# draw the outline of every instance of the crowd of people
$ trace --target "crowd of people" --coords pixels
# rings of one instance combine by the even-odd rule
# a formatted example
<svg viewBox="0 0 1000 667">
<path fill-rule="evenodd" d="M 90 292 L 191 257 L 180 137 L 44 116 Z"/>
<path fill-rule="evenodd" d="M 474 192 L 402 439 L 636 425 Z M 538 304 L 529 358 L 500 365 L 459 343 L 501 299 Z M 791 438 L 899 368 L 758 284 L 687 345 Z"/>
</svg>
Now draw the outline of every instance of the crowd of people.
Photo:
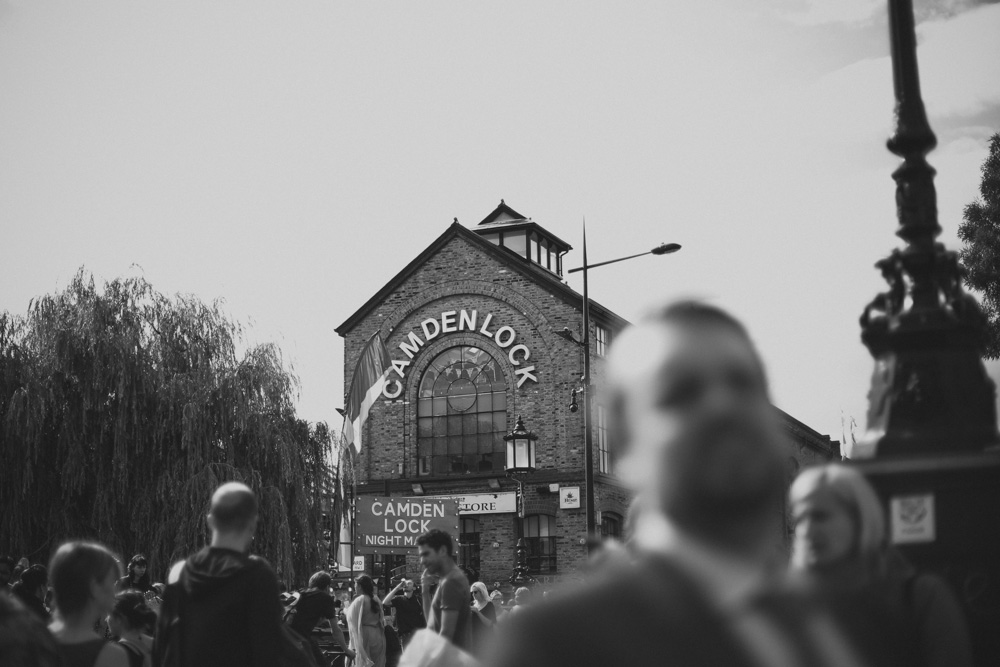
<svg viewBox="0 0 1000 667">
<path fill-rule="evenodd" d="M 833 464 L 804 469 L 786 496 L 794 529 L 792 553 L 787 565 L 776 558 L 775 510 L 786 487 L 782 437 L 769 398 L 764 367 L 744 327 L 725 311 L 686 301 L 654 312 L 617 338 L 608 359 L 607 386 L 611 430 L 628 451 L 620 474 L 635 494 L 624 544 L 600 550 L 582 583 L 543 596 L 519 587 L 509 605 L 501 591 L 470 580 L 455 560 L 455 547 L 449 534 L 434 529 L 417 539 L 420 578 L 404 578 L 382 598 L 368 574 L 354 580 L 356 595 L 344 609 L 331 593 L 331 574 L 318 570 L 303 590 L 283 597 L 272 566 L 250 551 L 259 516 L 253 490 L 233 481 L 215 490 L 207 517 L 210 545 L 172 566 L 164 584 L 153 583 L 145 557 L 131 557 L 123 573 L 117 557 L 100 544 L 78 540 L 60 545 L 47 566 L 0 557 L 0 664 L 12 667 L 221 667 L 328 666 L 333 656 L 359 667 L 458 665 L 503 667 L 673 664 L 766 667 L 972 666 L 969 632 L 954 594 L 945 580 L 916 570 L 889 544 L 882 504 L 864 477 L 849 465 Z M 328 627 L 322 644 L 314 630 L 324 623 Z"/>
</svg>

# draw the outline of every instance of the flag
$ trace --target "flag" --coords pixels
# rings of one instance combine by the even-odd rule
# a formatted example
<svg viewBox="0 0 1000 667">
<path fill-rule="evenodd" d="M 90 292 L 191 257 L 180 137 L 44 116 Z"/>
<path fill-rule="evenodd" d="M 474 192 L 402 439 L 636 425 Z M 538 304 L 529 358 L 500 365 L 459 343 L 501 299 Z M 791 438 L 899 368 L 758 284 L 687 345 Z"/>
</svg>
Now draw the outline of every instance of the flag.
<svg viewBox="0 0 1000 667">
<path fill-rule="evenodd" d="M 371 406 L 382 391 L 391 365 L 389 354 L 382 341 L 380 334 L 376 332 L 367 342 L 355 367 L 347 400 L 343 430 L 344 442 L 353 448 L 356 453 L 360 453 L 362 428 L 368 416 Z"/>
<path fill-rule="evenodd" d="M 343 460 L 347 456 L 351 456 L 350 452 L 341 445 L 339 449 L 337 483 L 337 493 L 339 516 L 339 523 L 338 546 L 336 560 L 341 567 L 349 567 L 353 556 L 353 551 L 351 499 L 347 494 L 348 478 L 353 479 L 353 472 L 351 464 Z"/>
</svg>

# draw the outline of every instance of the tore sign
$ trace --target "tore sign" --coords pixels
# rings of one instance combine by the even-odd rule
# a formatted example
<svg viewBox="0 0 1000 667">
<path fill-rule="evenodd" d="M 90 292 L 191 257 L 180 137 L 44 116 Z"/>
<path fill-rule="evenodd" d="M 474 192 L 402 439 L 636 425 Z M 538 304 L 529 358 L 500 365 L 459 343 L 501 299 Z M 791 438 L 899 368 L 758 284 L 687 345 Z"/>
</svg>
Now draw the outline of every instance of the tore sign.
<svg viewBox="0 0 1000 667">
<path fill-rule="evenodd" d="M 360 496 L 357 500 L 355 553 L 366 554 L 398 554 L 413 553 L 416 547 L 416 538 L 431 529 L 439 529 L 448 532 L 457 543 L 458 531 L 458 498 Z"/>
</svg>

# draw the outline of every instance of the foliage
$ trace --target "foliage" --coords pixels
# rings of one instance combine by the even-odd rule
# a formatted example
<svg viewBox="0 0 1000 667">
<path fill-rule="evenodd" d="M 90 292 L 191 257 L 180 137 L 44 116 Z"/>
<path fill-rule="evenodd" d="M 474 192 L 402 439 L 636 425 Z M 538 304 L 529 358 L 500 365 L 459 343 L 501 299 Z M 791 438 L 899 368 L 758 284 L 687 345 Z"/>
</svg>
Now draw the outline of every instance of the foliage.
<svg viewBox="0 0 1000 667">
<path fill-rule="evenodd" d="M 312 426 L 296 417 L 292 402 L 298 381 L 284 366 L 279 350 L 269 343 L 241 351 L 244 340 L 242 328 L 225 317 L 218 303 L 207 305 L 190 296 L 165 297 L 140 278 L 114 280 L 100 290 L 80 271 L 65 291 L 32 301 L 26 316 L 0 315 L 0 508 L 0 549 L 41 561 L 64 539 L 85 537 L 100 540 L 127 559 L 134 553 L 146 553 L 154 577 L 164 577 L 170 564 L 207 543 L 205 518 L 212 489 L 225 480 L 242 480 L 257 492 L 262 512 L 253 550 L 269 559 L 282 579 L 302 579 L 327 559 L 326 548 L 321 539 L 322 501 L 329 493 L 332 436 L 323 422 Z"/>
<path fill-rule="evenodd" d="M 985 357 L 994 359 L 1000 357 L 1000 132 L 991 137 L 989 154 L 982 166 L 982 178 L 980 188 L 981 199 L 966 205 L 963 214 L 964 221 L 959 228 L 959 236 L 964 244 L 961 254 L 961 258 L 968 271 L 965 281 L 968 287 L 982 294 L 982 308 L 989 321 L 989 325 Z"/>
</svg>

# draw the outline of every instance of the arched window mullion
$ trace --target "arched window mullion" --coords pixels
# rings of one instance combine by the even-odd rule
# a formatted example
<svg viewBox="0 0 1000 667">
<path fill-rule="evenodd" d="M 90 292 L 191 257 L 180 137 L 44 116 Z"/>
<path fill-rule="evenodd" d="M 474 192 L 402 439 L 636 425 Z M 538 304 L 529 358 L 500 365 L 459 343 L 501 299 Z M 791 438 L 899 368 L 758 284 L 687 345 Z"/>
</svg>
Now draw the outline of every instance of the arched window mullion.
<svg viewBox="0 0 1000 667">
<path fill-rule="evenodd" d="M 479 348 L 459 346 L 443 350 L 428 365 L 420 385 L 423 389 L 430 373 L 434 374 L 432 406 L 428 415 L 428 406 L 424 403 L 418 417 L 418 475 L 441 475 L 497 471 L 503 468 L 504 446 L 502 438 L 507 429 L 507 380 L 491 356 Z M 488 369 L 485 385 L 475 382 Z"/>
</svg>

